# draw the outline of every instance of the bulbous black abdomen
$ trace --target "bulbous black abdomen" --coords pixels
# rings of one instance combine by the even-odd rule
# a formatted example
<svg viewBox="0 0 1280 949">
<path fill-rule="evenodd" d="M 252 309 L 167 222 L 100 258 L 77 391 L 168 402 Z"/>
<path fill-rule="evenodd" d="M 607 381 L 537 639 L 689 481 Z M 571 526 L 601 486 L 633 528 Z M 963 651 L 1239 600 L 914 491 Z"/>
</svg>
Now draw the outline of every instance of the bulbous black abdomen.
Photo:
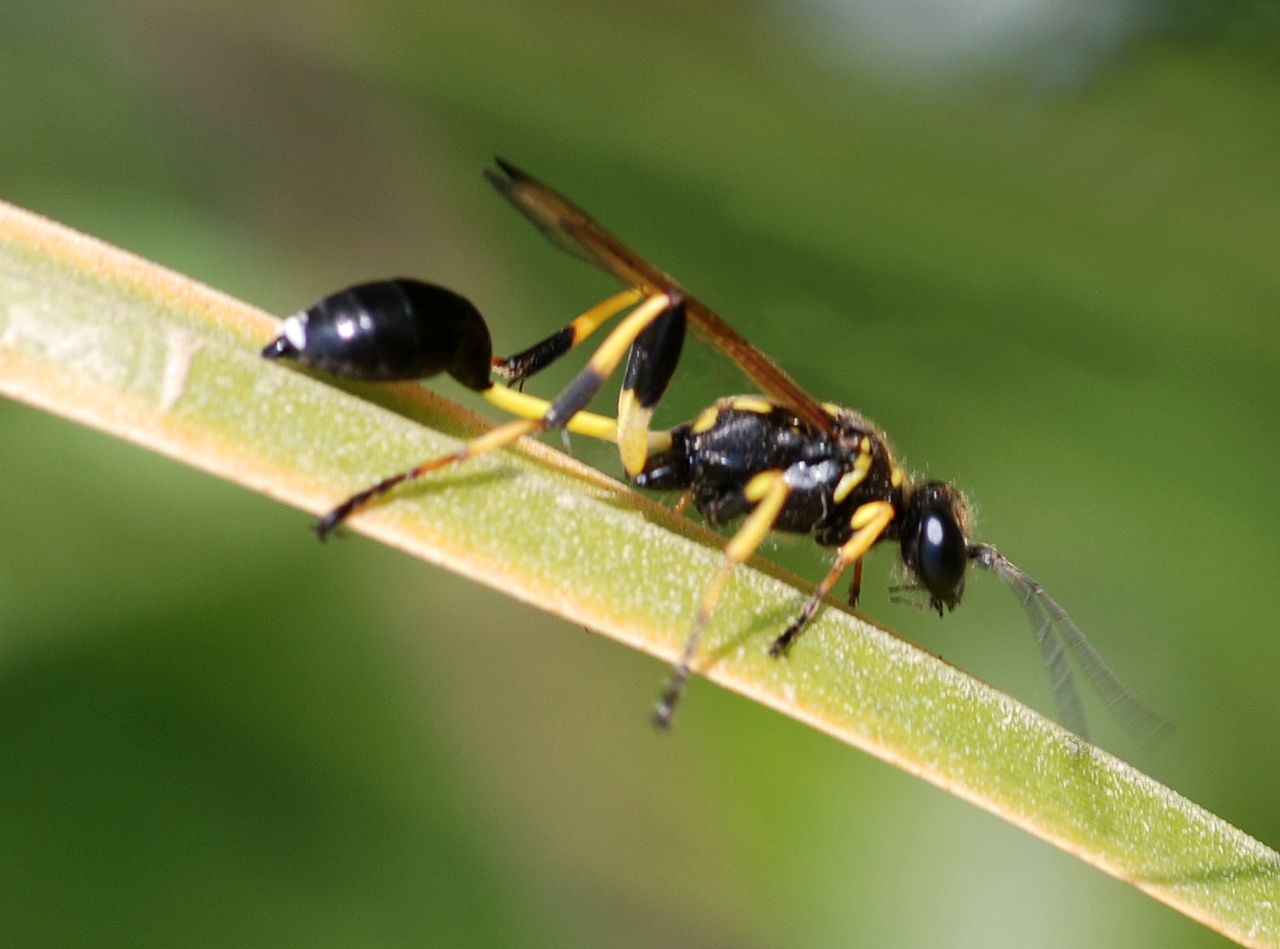
<svg viewBox="0 0 1280 949">
<path fill-rule="evenodd" d="M 471 389 L 482 390 L 488 387 L 493 348 L 482 316 L 468 300 L 442 287 L 405 277 L 356 285 L 326 297 L 284 321 L 281 335 L 264 349 L 262 355 L 268 358 L 289 358 L 332 375 L 369 380 L 404 380 L 425 378 L 445 371 Z"/>
</svg>

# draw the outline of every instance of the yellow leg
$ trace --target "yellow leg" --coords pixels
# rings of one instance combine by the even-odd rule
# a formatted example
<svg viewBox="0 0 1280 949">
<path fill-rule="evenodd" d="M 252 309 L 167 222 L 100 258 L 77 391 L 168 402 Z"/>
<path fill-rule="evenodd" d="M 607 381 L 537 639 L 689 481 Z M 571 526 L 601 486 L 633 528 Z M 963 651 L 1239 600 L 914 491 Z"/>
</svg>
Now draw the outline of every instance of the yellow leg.
<svg viewBox="0 0 1280 949">
<path fill-rule="evenodd" d="M 606 336 L 605 340 L 592 355 L 588 363 L 588 368 L 605 377 L 611 374 L 636 338 L 646 329 L 671 305 L 671 298 L 663 292 L 649 297 Z"/>
<path fill-rule="evenodd" d="M 648 297 L 615 327 L 591 356 L 586 366 L 562 393 L 551 404 L 544 403 L 505 387 L 492 386 L 485 393 L 486 398 L 514 414 L 529 418 L 540 417 L 545 428 L 565 427 L 597 438 L 614 441 L 620 445 L 624 467 L 629 477 L 635 477 L 643 468 L 650 447 L 647 413 L 637 428 L 638 411 L 629 397 L 634 395 L 624 390 L 617 422 L 582 411 L 584 407 L 612 373 L 638 337 L 668 310 L 672 303 L 670 296 L 663 292 Z M 610 314 L 633 302 L 641 292 L 637 289 L 620 295 L 609 304 Z M 658 444 L 662 445 L 667 436 L 660 436 Z M 604 319 L 600 316 L 592 328 Z"/>
<path fill-rule="evenodd" d="M 551 405 L 548 401 L 516 390 L 500 384 L 495 384 L 481 393 L 485 399 L 502 410 L 521 418 L 537 420 L 544 418 Z M 617 442 L 620 423 L 613 418 L 581 410 L 571 417 L 564 427 L 571 432 L 604 441 Z M 646 432 L 646 444 L 645 457 L 656 452 L 667 451 L 671 446 L 672 440 L 670 431 Z"/>
<path fill-rule="evenodd" d="M 640 302 L 644 296 L 643 290 L 637 286 L 616 294 L 594 306 L 572 321 L 567 326 L 571 339 L 571 348 L 577 346 L 588 338 L 607 321 L 623 310 Z"/>
<path fill-rule="evenodd" d="M 861 559 L 881 537 L 893 518 L 894 512 L 892 505 L 884 501 L 873 501 L 862 505 L 855 510 L 850 522 L 855 534 L 838 550 L 835 562 L 802 610 L 770 647 L 770 655 L 776 657 L 783 655 L 816 613 L 822 602 L 835 586 L 844 570 L 851 564 L 857 564 L 860 572 Z"/>
<path fill-rule="evenodd" d="M 617 425 L 619 454 L 627 477 L 633 480 L 642 472 L 648 459 L 649 447 L 649 423 L 653 412 L 652 408 L 643 408 L 636 400 L 634 391 L 624 388 L 620 393 L 618 406 Z"/>
<path fill-rule="evenodd" d="M 526 419 L 540 420 L 546 415 L 551 403 L 546 400 L 532 396 L 500 384 L 495 384 L 481 394 L 486 400 L 509 414 Z M 570 432 L 605 441 L 616 442 L 618 425 L 615 419 L 582 410 L 574 415 L 565 426 Z"/>
<path fill-rule="evenodd" d="M 745 496 L 756 505 L 725 547 L 722 563 L 704 593 L 692 627 L 686 638 L 680 657 L 674 666 L 654 712 L 654 723 L 664 729 L 669 726 L 677 703 L 686 683 L 702 636 L 713 615 L 731 574 L 736 567 L 751 557 L 771 531 L 785 503 L 789 490 L 782 471 L 766 471 L 755 476 L 746 486 Z"/>
<path fill-rule="evenodd" d="M 619 293 L 597 304 L 573 320 L 559 331 L 516 355 L 504 358 L 495 356 L 492 365 L 494 373 L 504 378 L 520 382 L 551 364 L 588 338 L 606 322 L 622 311 L 640 302 L 644 295 L 643 290 L 637 287 Z"/>
<path fill-rule="evenodd" d="M 577 426 L 577 430 L 590 436 L 616 441 L 616 423 L 602 416 L 579 411 L 614 369 L 634 340 L 671 305 L 669 296 L 660 293 L 650 297 L 623 320 L 607 337 L 590 359 L 587 366 L 555 401 L 548 403 L 501 386 L 492 385 L 483 393 L 488 400 L 518 415 L 531 416 L 507 423 L 475 439 L 457 451 L 388 477 L 353 495 L 322 517 L 317 523 L 316 531 L 323 540 L 345 519 L 363 505 L 403 483 L 444 467 L 508 445 L 524 435 L 552 428 Z"/>
<path fill-rule="evenodd" d="M 670 305 L 632 346 L 628 365 L 619 395 L 617 411 L 619 452 L 626 475 L 634 481 L 646 467 L 649 424 L 655 408 L 670 382 L 680 356 L 687 327 L 687 313 L 685 303 L 679 294 L 674 294 Z"/>
<path fill-rule="evenodd" d="M 544 417 L 545 428 L 555 428 L 567 425 L 572 416 L 582 410 L 616 368 L 635 340 L 665 312 L 671 304 L 671 298 L 664 292 L 649 297 L 618 324 L 593 353 L 586 366 L 561 394 L 549 406 Z"/>
</svg>

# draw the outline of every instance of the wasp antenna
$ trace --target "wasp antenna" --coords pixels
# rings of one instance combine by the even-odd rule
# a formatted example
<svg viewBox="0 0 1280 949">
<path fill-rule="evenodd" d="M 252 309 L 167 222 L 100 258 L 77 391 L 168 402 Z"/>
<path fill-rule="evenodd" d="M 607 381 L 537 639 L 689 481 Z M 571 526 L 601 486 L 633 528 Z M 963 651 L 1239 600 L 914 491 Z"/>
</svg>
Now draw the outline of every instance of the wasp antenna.
<svg viewBox="0 0 1280 949">
<path fill-rule="evenodd" d="M 1082 738 L 1088 741 L 1089 735 L 1086 715 L 1071 666 L 1061 637 L 1051 615 L 1040 600 L 1044 591 L 1033 584 L 1010 583 L 1032 623 L 1045 667 L 1049 676 L 1051 689 L 1062 723 Z"/>
<path fill-rule="evenodd" d="M 1083 709 L 1066 654 L 1070 653 L 1093 687 L 1129 732 L 1144 741 L 1151 740 L 1168 731 L 1172 726 L 1167 720 L 1145 707 L 1123 684 L 1067 613 L 1044 589 L 1040 584 L 991 545 L 975 544 L 969 548 L 969 559 L 993 572 L 1016 593 L 1035 629 L 1063 724 L 1087 738 Z"/>
</svg>

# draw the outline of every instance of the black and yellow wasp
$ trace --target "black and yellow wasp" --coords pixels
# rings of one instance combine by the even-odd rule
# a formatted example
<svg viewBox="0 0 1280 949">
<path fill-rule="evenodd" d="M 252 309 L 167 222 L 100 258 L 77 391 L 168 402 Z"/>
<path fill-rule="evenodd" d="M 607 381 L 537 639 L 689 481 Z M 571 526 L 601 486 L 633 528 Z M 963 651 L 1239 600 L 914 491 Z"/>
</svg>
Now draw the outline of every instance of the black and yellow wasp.
<svg viewBox="0 0 1280 949">
<path fill-rule="evenodd" d="M 784 655 L 846 571 L 852 569 L 849 604 L 858 600 L 864 556 L 881 541 L 896 543 L 911 583 L 940 615 L 959 604 L 970 564 L 990 570 L 1014 590 L 1035 626 L 1064 723 L 1083 734 L 1084 718 L 1065 651 L 1071 652 L 1105 700 L 1137 729 L 1152 731 L 1162 722 L 1130 696 L 1055 600 L 992 545 L 970 542 L 970 515 L 962 495 L 949 482 L 917 482 L 898 464 L 884 434 L 862 414 L 814 399 L 773 362 L 665 273 L 655 268 L 556 191 L 500 159 L 497 171 L 485 171 L 489 181 L 555 245 L 615 276 L 627 289 L 601 302 L 546 339 L 509 358 L 494 357 L 487 325 L 473 305 L 448 289 L 410 279 L 392 279 L 352 286 L 284 319 L 281 334 L 262 351 L 266 358 L 287 358 L 334 375 L 362 379 L 418 379 L 445 372 L 518 419 L 499 426 L 453 452 L 392 475 L 354 494 L 319 520 L 316 531 L 324 538 L 352 513 L 401 483 L 512 443 L 521 436 L 561 428 L 617 444 L 626 476 L 638 487 L 679 492 L 714 526 L 742 521 L 725 546 L 723 561 L 704 593 L 653 718 L 661 727 L 669 724 L 709 621 L 735 567 L 749 559 L 773 530 L 811 535 L 818 544 L 836 549 L 833 564 L 802 608 L 770 646 L 772 656 Z M 678 364 L 687 325 L 739 366 L 763 394 L 722 398 L 691 421 L 662 432 L 650 432 L 650 419 Z M 621 317 L 567 388 L 551 402 L 525 394 L 521 383 L 580 344 L 614 317 Z M 616 419 L 585 411 L 585 406 L 626 358 Z"/>
</svg>

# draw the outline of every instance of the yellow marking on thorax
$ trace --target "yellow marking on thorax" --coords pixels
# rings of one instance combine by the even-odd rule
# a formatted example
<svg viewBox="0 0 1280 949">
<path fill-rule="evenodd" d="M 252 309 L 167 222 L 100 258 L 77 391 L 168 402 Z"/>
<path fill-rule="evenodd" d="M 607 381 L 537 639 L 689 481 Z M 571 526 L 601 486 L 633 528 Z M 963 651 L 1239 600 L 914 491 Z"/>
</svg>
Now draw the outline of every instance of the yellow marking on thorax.
<svg viewBox="0 0 1280 949">
<path fill-rule="evenodd" d="M 870 454 L 864 453 L 859 455 L 852 469 L 844 474 L 837 484 L 833 494 L 833 499 L 836 504 L 843 502 L 849 495 L 866 477 L 870 470 L 872 462 Z"/>
<path fill-rule="evenodd" d="M 730 402 L 730 407 L 736 410 L 761 414 L 767 414 L 773 411 L 774 405 L 764 398 L 753 396 L 734 397 Z"/>
<path fill-rule="evenodd" d="M 691 431 L 695 434 L 702 434 L 712 429 L 715 425 L 718 419 L 719 411 L 718 407 L 713 406 L 706 409 L 699 414 L 694 421 L 691 427 Z"/>
</svg>

